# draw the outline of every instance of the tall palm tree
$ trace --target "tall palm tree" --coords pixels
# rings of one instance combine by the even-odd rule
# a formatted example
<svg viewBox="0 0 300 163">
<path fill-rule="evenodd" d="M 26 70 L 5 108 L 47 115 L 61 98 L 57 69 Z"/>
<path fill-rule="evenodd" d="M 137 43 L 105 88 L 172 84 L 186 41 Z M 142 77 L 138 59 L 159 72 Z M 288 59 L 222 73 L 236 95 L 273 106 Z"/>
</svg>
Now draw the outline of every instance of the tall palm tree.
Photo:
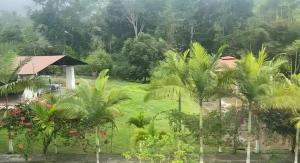
<svg viewBox="0 0 300 163">
<path fill-rule="evenodd" d="M 75 94 L 73 98 L 73 104 L 69 105 L 67 109 L 60 110 L 61 114 L 69 117 L 78 118 L 78 117 L 82 118 L 83 122 L 87 128 L 93 128 L 95 133 L 96 155 L 97 163 L 99 163 L 99 154 L 101 151 L 100 144 L 99 131 L 100 133 L 99 127 L 104 124 L 109 123 L 114 124 L 114 116 L 113 114 L 116 109 L 116 105 L 122 101 L 128 99 L 128 96 L 123 92 L 119 90 L 107 90 L 106 85 L 109 77 L 107 74 L 109 70 L 102 70 L 96 80 L 94 85 L 89 84 L 88 82 L 84 82 L 76 89 Z M 69 107 L 72 105 L 74 107 Z"/>
<path fill-rule="evenodd" d="M 279 59 L 275 59 L 271 61 L 267 61 L 266 58 L 267 57 L 265 48 L 263 47 L 260 51 L 257 58 L 250 52 L 242 56 L 241 60 L 237 63 L 236 74 L 236 79 L 239 89 L 240 93 L 244 96 L 248 104 L 248 125 L 247 148 L 247 154 L 246 163 L 250 163 L 251 141 L 251 133 L 252 125 L 251 127 L 252 112 L 254 108 L 258 103 L 259 99 L 266 95 L 271 88 L 275 77 L 279 73 L 279 68 L 285 61 Z"/>
<path fill-rule="evenodd" d="M 17 74 L 20 69 L 27 61 L 27 60 L 20 62 L 22 63 L 17 63 L 16 60 L 16 55 L 11 46 L 7 45 L 0 45 L 0 66 L 1 64 L 0 73 L 0 97 L 5 97 L 5 106 L 8 110 L 8 105 L 9 98 L 8 100 L 8 95 L 14 93 L 19 93 L 23 92 L 26 88 L 35 88 L 43 86 L 41 80 L 37 77 L 32 77 L 24 79 L 18 79 L 18 75 Z M 10 129 L 8 129 L 9 145 L 9 153 L 13 153 L 14 152 L 13 148 L 13 144 L 12 135 Z"/>
<path fill-rule="evenodd" d="M 188 65 L 187 63 L 189 50 L 188 50 L 183 53 L 183 54 L 172 51 L 168 51 L 165 55 L 165 60 L 161 61 L 159 66 L 157 67 L 152 75 L 151 80 L 149 91 L 145 98 L 146 101 L 150 99 L 172 98 L 178 98 L 178 112 L 182 112 L 182 101 L 183 95 L 187 92 L 183 89 L 187 83 L 189 78 L 188 75 Z M 181 128 L 181 123 L 179 123 L 178 129 L 180 132 Z"/>
<path fill-rule="evenodd" d="M 189 67 L 189 71 L 191 84 L 187 87 L 192 91 L 193 96 L 198 103 L 199 105 L 199 127 L 200 131 L 199 136 L 199 152 L 200 150 L 199 157 L 200 157 L 199 162 L 202 163 L 204 162 L 203 157 L 203 113 L 203 101 L 206 99 L 211 98 L 214 93 L 215 88 L 218 86 L 218 79 L 217 75 L 218 67 L 218 62 L 222 53 L 220 52 L 215 55 L 211 55 L 198 43 L 193 43 L 191 50 L 191 54 L 190 52 L 191 57 L 188 63 Z"/>
<path fill-rule="evenodd" d="M 261 101 L 261 103 L 264 107 L 273 108 L 287 109 L 294 113 L 295 113 L 295 118 L 292 119 L 292 122 L 295 123 L 296 133 L 296 143 L 294 151 L 295 153 L 294 163 L 298 163 L 299 144 L 300 124 L 300 117 L 298 113 L 300 109 L 299 103 L 300 97 L 300 74 L 297 75 L 295 74 L 291 76 L 291 79 L 284 78 L 284 80 L 282 80 L 274 85 L 272 91 L 266 96 Z"/>
<path fill-rule="evenodd" d="M 186 51 L 183 55 L 178 55 L 177 53 L 171 52 L 168 53 L 165 60 L 160 65 L 162 70 L 159 72 L 164 75 L 160 75 L 160 79 L 152 81 L 153 87 L 154 88 L 150 94 L 152 96 L 160 97 L 163 96 L 173 96 L 171 95 L 177 92 L 176 96 L 177 95 L 188 94 L 199 104 L 199 125 L 200 129 L 199 134 L 199 162 L 204 163 L 203 154 L 204 153 L 203 146 L 203 101 L 211 97 L 214 93 L 215 89 L 218 84 L 217 79 L 218 61 L 220 57 L 223 47 L 220 49 L 216 55 L 211 55 L 198 43 L 193 43 L 190 50 Z"/>
<path fill-rule="evenodd" d="M 234 69 L 229 67 L 224 66 L 223 65 L 217 74 L 217 86 L 215 87 L 214 94 L 215 98 L 219 99 L 218 100 L 219 118 L 219 122 L 220 126 L 219 131 L 219 136 L 218 140 L 219 144 L 218 152 L 222 153 L 222 146 L 223 142 L 222 141 L 224 133 L 222 125 L 222 98 L 227 97 L 233 97 L 235 93 L 234 90 L 234 73 Z"/>
</svg>

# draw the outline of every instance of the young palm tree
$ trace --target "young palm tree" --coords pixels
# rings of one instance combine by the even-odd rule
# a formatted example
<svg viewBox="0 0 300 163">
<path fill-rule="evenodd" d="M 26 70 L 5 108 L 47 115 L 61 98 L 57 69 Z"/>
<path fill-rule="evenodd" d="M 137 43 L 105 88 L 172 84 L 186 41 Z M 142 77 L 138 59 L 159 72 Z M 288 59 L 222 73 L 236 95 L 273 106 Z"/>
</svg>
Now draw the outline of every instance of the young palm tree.
<svg viewBox="0 0 300 163">
<path fill-rule="evenodd" d="M 42 135 L 43 141 L 43 154 L 46 155 L 48 150 L 49 145 L 54 141 L 54 142 L 55 153 L 59 153 L 58 152 L 56 141 L 56 137 L 62 126 L 57 120 L 62 119 L 73 119 L 73 116 L 69 116 L 63 115 L 60 112 L 66 109 L 74 107 L 73 106 L 73 102 L 69 97 L 57 96 L 53 94 L 45 94 L 38 101 L 32 102 L 31 105 L 30 104 L 34 119 L 33 117 L 34 126 L 38 129 L 38 133 Z"/>
<path fill-rule="evenodd" d="M 274 81 L 274 77 L 278 74 L 279 68 L 285 61 L 277 59 L 270 61 L 266 61 L 266 53 L 265 48 L 262 48 L 257 58 L 255 57 L 253 53 L 249 53 L 245 54 L 237 64 L 236 73 L 236 79 L 239 89 L 240 93 L 244 96 L 248 104 L 248 119 L 247 154 L 247 158 L 245 162 L 250 163 L 251 141 L 251 131 L 252 127 L 251 126 L 252 113 L 255 104 L 256 106 L 259 100 L 259 99 L 266 95 L 269 90 L 271 90 L 272 85 Z"/>
<path fill-rule="evenodd" d="M 33 113 L 34 118 L 33 119 L 35 127 L 39 129 L 39 133 L 42 135 L 43 141 L 43 154 L 47 155 L 48 148 L 55 136 L 58 131 L 58 129 L 56 129 L 56 125 L 53 119 L 55 115 L 56 110 L 55 105 L 50 106 L 50 107 L 44 104 L 37 102 L 31 104 L 31 108 Z"/>
<path fill-rule="evenodd" d="M 73 98 L 73 104 L 70 104 L 74 107 L 67 107 L 70 109 L 64 109 L 60 110 L 62 115 L 69 117 L 82 117 L 83 121 L 87 128 L 94 128 L 95 133 L 96 151 L 96 155 L 97 163 L 99 163 L 99 153 L 101 152 L 100 143 L 99 132 L 99 127 L 104 124 L 109 123 L 114 124 L 114 117 L 113 112 L 116 111 L 116 105 L 122 101 L 128 99 L 128 96 L 119 90 L 107 90 L 106 85 L 109 77 L 107 76 L 108 70 L 103 70 L 100 74 L 96 80 L 94 85 L 90 85 L 89 83 L 85 82 L 80 85 L 75 91 L 76 95 Z"/>
<path fill-rule="evenodd" d="M 217 74 L 217 86 L 214 91 L 214 97 L 218 99 L 219 115 L 220 120 L 219 122 L 220 126 L 219 131 L 219 145 L 218 152 L 222 153 L 222 141 L 224 133 L 223 131 L 222 124 L 222 98 L 226 97 L 230 97 L 234 96 L 234 79 L 234 69 L 224 66 L 223 65 L 221 72 L 220 70 Z"/>
<path fill-rule="evenodd" d="M 24 61 L 20 63 L 16 63 L 16 54 L 11 50 L 11 46 L 7 45 L 1 45 L 0 48 L 0 63 L 1 67 L 0 72 L 0 97 L 5 97 L 6 104 L 5 104 L 7 109 L 8 107 L 8 95 L 14 93 L 19 93 L 23 92 L 26 88 L 32 88 L 41 87 L 42 82 L 39 78 L 35 77 L 33 77 L 25 79 L 18 79 L 18 77 L 17 73 L 20 69 L 27 61 Z M 9 153 L 13 153 L 14 152 L 13 148 L 13 144 L 12 135 L 10 129 L 8 129 L 9 145 Z"/>
</svg>

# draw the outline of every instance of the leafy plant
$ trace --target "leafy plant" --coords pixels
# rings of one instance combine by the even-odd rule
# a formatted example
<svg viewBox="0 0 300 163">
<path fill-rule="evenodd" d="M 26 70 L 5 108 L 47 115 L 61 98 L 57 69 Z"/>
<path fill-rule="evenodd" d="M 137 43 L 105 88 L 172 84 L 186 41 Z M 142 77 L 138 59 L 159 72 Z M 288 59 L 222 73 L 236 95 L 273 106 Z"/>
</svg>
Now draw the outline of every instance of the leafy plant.
<svg viewBox="0 0 300 163">
<path fill-rule="evenodd" d="M 130 125 L 133 125 L 138 128 L 143 128 L 147 125 L 150 124 L 150 119 L 144 116 L 144 113 L 140 112 L 138 116 L 137 117 L 133 117 L 129 118 L 128 122 L 126 122 Z"/>
</svg>

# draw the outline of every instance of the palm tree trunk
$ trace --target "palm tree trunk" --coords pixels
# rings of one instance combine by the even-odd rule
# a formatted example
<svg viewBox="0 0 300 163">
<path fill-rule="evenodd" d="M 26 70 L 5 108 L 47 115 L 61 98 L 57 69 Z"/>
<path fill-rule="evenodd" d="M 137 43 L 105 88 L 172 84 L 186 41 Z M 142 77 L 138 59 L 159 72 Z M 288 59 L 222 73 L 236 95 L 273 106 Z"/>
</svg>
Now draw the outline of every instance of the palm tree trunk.
<svg viewBox="0 0 300 163">
<path fill-rule="evenodd" d="M 235 154 L 237 153 L 238 145 L 238 139 L 239 133 L 238 135 L 239 124 L 238 117 L 239 115 L 236 107 L 235 120 L 234 125 L 234 129 L 233 144 L 233 153 Z"/>
<path fill-rule="evenodd" d="M 112 135 L 111 136 L 110 149 L 110 153 L 112 153 L 113 149 L 113 143 L 114 131 L 114 127 L 112 123 L 111 129 Z"/>
<path fill-rule="evenodd" d="M 299 134 L 300 130 L 298 127 L 296 130 L 296 139 L 295 152 L 295 156 L 294 163 L 298 163 L 298 158 L 299 144 Z"/>
<path fill-rule="evenodd" d="M 9 129 L 8 133 L 9 143 L 8 142 L 9 146 L 9 153 L 12 154 L 14 153 L 13 143 L 12 134 L 12 133 Z"/>
<path fill-rule="evenodd" d="M 249 111 L 248 118 L 248 128 L 247 143 L 247 154 L 246 163 L 250 163 L 251 146 L 251 125 L 252 121 L 251 123 L 252 113 L 252 109 L 251 111 L 252 106 L 252 102 L 249 102 L 249 106 L 248 110 L 249 108 L 248 113 Z"/>
<path fill-rule="evenodd" d="M 222 140 L 223 134 L 222 130 L 223 132 L 222 125 L 222 99 L 220 96 L 219 101 L 219 116 L 220 120 L 219 118 L 220 122 L 220 131 L 219 135 L 220 133 L 219 138 L 219 145 L 218 152 L 221 153 L 222 153 Z"/>
<path fill-rule="evenodd" d="M 179 93 L 178 102 L 178 110 L 180 114 L 182 111 L 182 100 L 181 93 Z M 179 124 L 179 132 L 183 131 L 182 130 L 182 122 L 180 119 Z"/>
<path fill-rule="evenodd" d="M 199 144 L 200 142 L 199 146 L 200 144 L 199 149 L 199 163 L 204 163 L 204 159 L 203 156 L 204 158 L 203 142 L 203 114 L 202 103 L 202 99 L 200 99 L 200 100 L 199 104 L 200 102 L 199 115 L 199 127 L 200 131 L 199 136 Z"/>
<path fill-rule="evenodd" d="M 101 151 L 100 146 L 100 142 L 98 134 L 98 127 L 96 127 L 95 132 L 96 147 L 96 160 L 97 158 L 96 163 L 100 163 L 99 158 L 99 154 Z"/>
<path fill-rule="evenodd" d="M 257 154 L 261 152 L 261 135 L 260 124 L 258 120 L 258 117 L 257 119 L 257 129 L 256 133 L 255 148 L 255 153 L 257 153 Z"/>
<path fill-rule="evenodd" d="M 10 154 L 14 153 L 13 142 L 11 129 L 8 129 L 8 134 L 9 142 L 8 141 L 9 148 L 9 153 L 12 153 Z M 8 101 L 9 103 L 8 99 L 8 95 L 6 92 L 5 97 L 5 102 L 6 110 L 8 110 Z"/>
<path fill-rule="evenodd" d="M 58 153 L 57 142 L 56 138 L 54 138 L 54 149 L 56 155 Z"/>
<path fill-rule="evenodd" d="M 142 144 L 140 140 L 139 143 L 139 152 L 142 153 Z M 142 160 L 139 156 L 139 163 L 142 163 Z"/>
<path fill-rule="evenodd" d="M 234 129 L 234 138 L 233 142 L 234 154 L 238 153 L 237 152 L 238 144 L 238 138 L 239 134 L 238 136 L 239 124 L 240 126 L 239 121 L 239 120 L 238 116 L 239 118 L 238 103 L 237 98 L 235 98 L 235 114 Z M 236 86 L 235 89 L 236 94 L 238 94 L 238 86 Z"/>
</svg>

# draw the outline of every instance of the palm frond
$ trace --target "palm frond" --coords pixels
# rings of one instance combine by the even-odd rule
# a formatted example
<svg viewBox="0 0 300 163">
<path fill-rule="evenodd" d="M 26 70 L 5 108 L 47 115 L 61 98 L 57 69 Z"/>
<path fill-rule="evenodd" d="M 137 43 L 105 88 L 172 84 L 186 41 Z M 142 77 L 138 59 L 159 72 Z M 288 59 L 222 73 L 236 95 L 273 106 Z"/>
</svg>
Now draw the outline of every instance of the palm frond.
<svg viewBox="0 0 300 163">
<path fill-rule="evenodd" d="M 117 90 L 112 90 L 111 92 L 110 90 L 108 97 L 107 95 L 106 107 L 110 107 L 121 102 L 122 101 L 124 101 L 130 99 L 128 95 L 123 91 Z"/>
<path fill-rule="evenodd" d="M 293 84 L 284 84 L 280 83 L 282 84 L 276 84 L 272 90 L 271 92 L 270 92 L 262 98 L 261 99 L 260 103 L 265 107 L 272 108 L 278 108 L 285 109 L 296 110 L 300 109 L 299 103 L 300 99 L 300 88 L 297 86 Z"/>
<path fill-rule="evenodd" d="M 108 71 L 108 69 L 101 71 L 97 79 L 96 78 L 95 86 L 98 91 L 104 91 L 106 83 L 107 83 L 109 76 L 107 75 Z"/>
<path fill-rule="evenodd" d="M 2 96 L 8 94 L 15 93 L 19 93 L 23 91 L 27 88 L 34 89 L 40 88 L 43 87 L 45 82 L 40 78 L 36 77 L 32 77 L 34 78 L 26 79 L 22 79 L 10 82 L 0 86 L 0 96 Z"/>
</svg>

